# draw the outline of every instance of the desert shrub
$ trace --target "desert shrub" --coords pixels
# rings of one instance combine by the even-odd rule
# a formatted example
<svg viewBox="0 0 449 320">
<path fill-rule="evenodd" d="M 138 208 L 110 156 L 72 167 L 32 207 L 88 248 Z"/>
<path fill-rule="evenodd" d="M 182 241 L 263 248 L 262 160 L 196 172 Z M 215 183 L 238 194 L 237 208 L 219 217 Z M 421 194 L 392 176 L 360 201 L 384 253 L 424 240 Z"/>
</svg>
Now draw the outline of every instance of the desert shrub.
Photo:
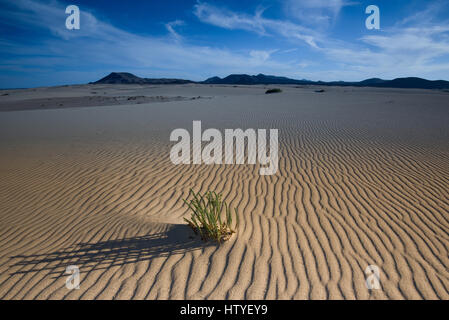
<svg viewBox="0 0 449 320">
<path fill-rule="evenodd" d="M 218 242 L 229 240 L 232 235 L 235 231 L 232 226 L 233 224 L 233 216 L 232 211 L 225 201 L 222 201 L 222 195 L 212 191 L 207 192 L 203 195 L 196 193 L 191 189 L 188 196 L 192 196 L 192 200 L 182 199 L 192 212 L 191 219 L 183 218 L 195 232 L 200 234 L 203 240 L 214 240 Z M 235 227 L 237 227 L 239 223 L 239 217 L 236 209 L 234 209 L 236 222 Z"/>
<path fill-rule="evenodd" d="M 282 91 L 281 89 L 277 88 L 272 88 L 274 89 L 269 89 L 264 93 L 266 94 L 281 93 Z"/>
</svg>

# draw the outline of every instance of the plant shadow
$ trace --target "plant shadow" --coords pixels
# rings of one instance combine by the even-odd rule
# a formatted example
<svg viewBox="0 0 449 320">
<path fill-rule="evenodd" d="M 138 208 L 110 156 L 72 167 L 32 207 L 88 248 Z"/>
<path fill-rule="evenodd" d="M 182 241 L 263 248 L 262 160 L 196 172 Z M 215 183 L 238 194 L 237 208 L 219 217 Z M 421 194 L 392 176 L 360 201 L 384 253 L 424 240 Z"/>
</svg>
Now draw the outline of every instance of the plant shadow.
<svg viewBox="0 0 449 320">
<path fill-rule="evenodd" d="M 185 225 L 167 225 L 166 231 L 143 236 L 102 241 L 94 243 L 79 243 L 73 246 L 61 250 L 43 254 L 27 255 L 18 255 L 10 258 L 16 260 L 11 266 L 11 275 L 22 274 L 47 270 L 52 274 L 60 274 L 65 272 L 67 266 L 74 265 L 78 267 L 81 272 L 88 272 L 92 270 L 99 270 L 154 259 L 158 257 L 166 257 L 177 254 L 181 254 L 205 248 L 212 244 L 204 242 L 197 237 L 189 226 Z"/>
</svg>

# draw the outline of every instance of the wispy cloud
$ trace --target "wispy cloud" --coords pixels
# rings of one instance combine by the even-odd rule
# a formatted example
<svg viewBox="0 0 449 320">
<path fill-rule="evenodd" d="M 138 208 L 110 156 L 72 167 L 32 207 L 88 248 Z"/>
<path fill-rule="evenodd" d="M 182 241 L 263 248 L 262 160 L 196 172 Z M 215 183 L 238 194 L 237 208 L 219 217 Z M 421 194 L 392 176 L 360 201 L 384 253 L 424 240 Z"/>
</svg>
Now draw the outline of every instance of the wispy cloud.
<svg viewBox="0 0 449 320">
<path fill-rule="evenodd" d="M 312 30 L 297 24 L 287 21 L 263 18 L 263 10 L 259 9 L 252 15 L 242 13 L 238 13 L 222 8 L 217 7 L 209 4 L 199 2 L 194 8 L 194 14 L 203 22 L 223 28 L 231 30 L 243 30 L 253 32 L 263 36 L 279 35 L 285 38 L 290 39 L 300 40 L 306 43 L 310 46 L 316 48 L 318 47 L 317 42 L 319 38 L 319 34 Z"/>
<path fill-rule="evenodd" d="M 262 10 L 256 11 L 255 15 L 249 15 L 236 13 L 224 8 L 218 8 L 212 5 L 205 3 L 199 3 L 194 6 L 194 13 L 201 21 L 220 27 L 233 30 L 237 29 L 255 32 L 261 35 L 266 35 L 266 24 L 261 16 L 263 12 Z"/>
<path fill-rule="evenodd" d="M 168 30 L 170 34 L 176 41 L 180 41 L 182 40 L 182 36 L 177 33 L 174 28 L 174 27 L 179 26 L 181 26 L 185 24 L 184 21 L 180 20 L 176 20 L 165 24 L 166 29 Z"/>
<path fill-rule="evenodd" d="M 335 21 L 343 7 L 354 4 L 355 3 L 342 0 L 300 0 L 302 1 L 294 0 L 286 0 L 284 3 L 285 11 L 288 17 L 296 19 L 305 25 L 310 25 L 316 27 L 326 28 Z"/>
<path fill-rule="evenodd" d="M 446 79 L 449 72 L 449 25 L 429 24 L 419 23 L 420 27 L 413 23 L 410 27 L 395 27 L 387 29 L 376 35 L 367 35 L 360 38 L 358 43 L 352 44 L 347 43 L 337 46 L 333 46 L 323 49 L 323 53 L 331 60 L 343 65 L 346 71 L 357 71 L 360 75 L 393 78 L 398 76 L 419 76 L 434 79 Z"/>
<path fill-rule="evenodd" d="M 408 16 L 396 22 L 395 27 L 397 28 L 401 27 L 405 27 L 418 24 L 423 27 L 435 24 L 436 23 L 443 24 L 447 25 L 447 20 L 442 22 L 440 21 L 436 21 L 440 13 L 445 11 L 443 10 L 448 7 L 449 3 L 445 0 L 436 0 L 436 1 L 428 3 L 426 8 Z"/>
<path fill-rule="evenodd" d="M 271 55 L 277 51 L 278 50 L 272 50 L 268 51 L 262 50 L 251 50 L 250 52 L 250 56 L 256 61 L 260 61 L 261 63 L 265 62 L 270 59 Z"/>
</svg>

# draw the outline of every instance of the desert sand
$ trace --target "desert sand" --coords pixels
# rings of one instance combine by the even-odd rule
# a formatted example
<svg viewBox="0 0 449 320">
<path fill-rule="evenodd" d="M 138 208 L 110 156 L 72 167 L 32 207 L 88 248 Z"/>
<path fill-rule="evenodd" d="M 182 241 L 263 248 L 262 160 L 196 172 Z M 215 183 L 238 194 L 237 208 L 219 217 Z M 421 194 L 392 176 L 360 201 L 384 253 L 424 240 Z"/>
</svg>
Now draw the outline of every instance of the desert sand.
<svg viewBox="0 0 449 320">
<path fill-rule="evenodd" d="M 0 299 L 449 299 L 449 93 L 441 91 L 326 87 L 324 93 L 316 93 L 317 87 L 274 86 L 284 89 L 281 94 L 265 95 L 266 86 L 214 86 L 193 84 L 164 86 L 114 85 L 92 85 L 0 91 L 0 113 Z M 260 176 L 258 165 L 173 165 L 170 161 L 170 132 L 177 128 L 191 129 L 193 120 L 201 120 L 204 128 L 279 128 L 279 170 L 274 176 Z M 210 190 L 221 192 L 228 203 L 239 210 L 241 225 L 230 241 L 220 245 L 199 240 L 182 220 L 190 214 L 182 201 L 191 189 L 203 192 Z M 367 290 L 364 271 L 369 264 L 380 268 L 380 290 Z M 80 290 L 67 290 L 65 269 L 71 264 L 80 268 Z"/>
</svg>

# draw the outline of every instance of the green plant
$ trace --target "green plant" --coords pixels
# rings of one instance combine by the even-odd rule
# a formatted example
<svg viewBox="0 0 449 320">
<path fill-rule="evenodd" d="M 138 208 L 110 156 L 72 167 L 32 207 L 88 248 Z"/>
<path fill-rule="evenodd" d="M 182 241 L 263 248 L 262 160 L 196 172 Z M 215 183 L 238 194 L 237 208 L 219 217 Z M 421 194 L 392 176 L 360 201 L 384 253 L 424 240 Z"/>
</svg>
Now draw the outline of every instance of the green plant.
<svg viewBox="0 0 449 320">
<path fill-rule="evenodd" d="M 282 92 L 282 90 L 278 88 L 274 88 L 272 89 L 268 89 L 265 93 L 265 94 L 280 93 Z"/>
<path fill-rule="evenodd" d="M 191 219 L 183 218 L 195 232 L 201 235 L 202 239 L 206 241 L 210 239 L 214 240 L 218 242 L 229 240 L 232 235 L 236 231 L 232 228 L 233 218 L 230 208 L 225 201 L 222 201 L 222 195 L 212 191 L 207 192 L 203 195 L 196 193 L 191 188 L 188 196 L 192 195 L 194 197 L 189 201 L 182 199 L 192 212 Z M 236 220 L 235 228 L 238 226 L 239 222 L 238 212 L 234 208 Z"/>
</svg>

